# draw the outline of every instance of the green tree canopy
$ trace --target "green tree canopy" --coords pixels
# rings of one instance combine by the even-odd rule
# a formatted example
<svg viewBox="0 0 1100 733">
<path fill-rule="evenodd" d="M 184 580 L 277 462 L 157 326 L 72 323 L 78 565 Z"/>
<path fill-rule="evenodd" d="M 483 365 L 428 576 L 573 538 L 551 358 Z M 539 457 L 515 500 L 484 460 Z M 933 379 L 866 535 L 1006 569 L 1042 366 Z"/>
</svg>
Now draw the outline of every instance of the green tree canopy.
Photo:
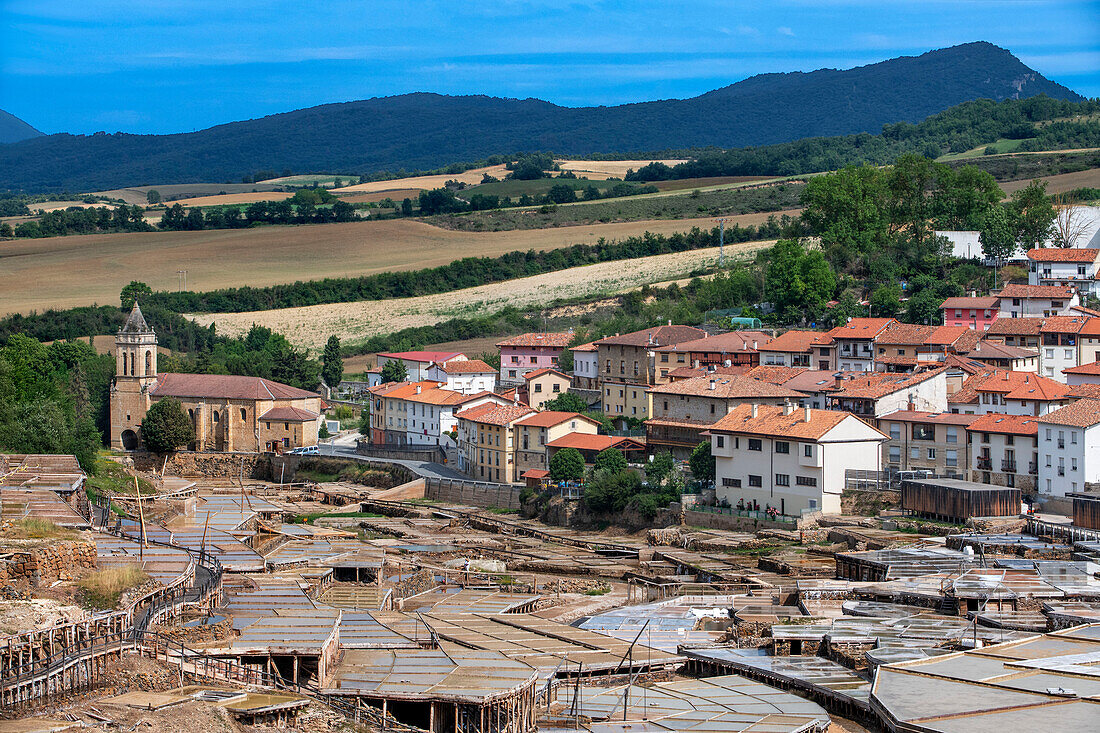
<svg viewBox="0 0 1100 733">
<path fill-rule="evenodd" d="M 979 239 L 984 256 L 998 263 L 1006 261 L 1017 249 L 1017 228 L 1014 224 L 1009 210 L 1003 206 L 994 206 L 987 212 L 979 234 Z"/>
<path fill-rule="evenodd" d="M 147 199 L 147 203 L 151 205 L 155 205 L 161 203 L 162 199 L 161 195 L 159 191 L 155 189 L 150 189 L 147 193 L 146 197 Z"/>
<path fill-rule="evenodd" d="M 696 480 L 703 481 L 714 481 L 716 472 L 716 462 L 712 453 L 711 442 L 708 440 L 702 442 L 692 450 L 689 460 L 689 464 L 693 475 Z"/>
<path fill-rule="evenodd" d="M 550 461 L 549 466 L 550 476 L 553 481 L 578 481 L 583 478 L 585 466 L 583 457 L 579 451 L 573 448 L 565 448 L 556 452 Z"/>
<path fill-rule="evenodd" d="M 606 471 L 613 474 L 617 474 L 627 470 L 628 464 L 624 454 L 619 450 L 613 447 L 608 447 L 596 455 L 594 462 L 593 469 Z"/>
<path fill-rule="evenodd" d="M 664 451 L 653 456 L 646 466 L 646 479 L 650 487 L 656 487 L 662 485 L 672 472 L 675 464 L 672 454 L 668 451 Z"/>
<path fill-rule="evenodd" d="M 390 360 L 385 363 L 381 370 L 381 379 L 383 383 L 398 382 L 402 382 L 406 380 L 408 376 L 407 369 L 403 361 L 399 360 Z"/>
<path fill-rule="evenodd" d="M 179 400 L 172 398 L 166 398 L 153 404 L 146 413 L 141 425 L 141 436 L 146 448 L 157 453 L 166 453 L 186 446 L 195 440 L 195 434 L 191 421 L 185 413 Z"/>
<path fill-rule="evenodd" d="M 135 302 L 146 299 L 153 294 L 152 290 L 146 283 L 134 280 L 132 281 L 121 290 L 120 295 L 121 309 L 128 310 L 132 309 Z"/>
<path fill-rule="evenodd" d="M 1046 194 L 1046 182 L 1039 180 L 1034 180 L 1025 187 L 1012 194 L 1010 204 L 1017 228 L 1017 238 L 1020 244 L 1025 250 L 1042 246 L 1050 236 L 1056 214 L 1051 199 Z"/>
<path fill-rule="evenodd" d="M 543 408 L 545 410 L 585 413 L 589 408 L 587 401 L 574 393 L 564 392 L 545 402 Z"/>
<path fill-rule="evenodd" d="M 343 373 L 343 361 L 341 355 L 339 338 L 335 335 L 331 335 L 327 341 L 322 354 L 322 367 L 321 374 L 324 382 L 331 388 L 337 387 L 342 379 Z"/>
<path fill-rule="evenodd" d="M 900 300 L 902 294 L 900 286 L 893 283 L 881 285 L 873 291 L 870 300 L 870 311 L 872 316 L 889 318 L 896 316 L 901 307 Z"/>
</svg>

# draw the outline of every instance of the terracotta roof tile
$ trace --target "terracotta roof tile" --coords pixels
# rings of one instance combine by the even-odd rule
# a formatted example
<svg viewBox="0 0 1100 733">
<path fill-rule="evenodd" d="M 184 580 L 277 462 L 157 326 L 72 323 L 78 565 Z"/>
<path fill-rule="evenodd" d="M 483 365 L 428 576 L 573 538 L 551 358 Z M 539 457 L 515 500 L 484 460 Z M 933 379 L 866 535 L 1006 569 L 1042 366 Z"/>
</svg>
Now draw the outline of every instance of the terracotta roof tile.
<svg viewBox="0 0 1100 733">
<path fill-rule="evenodd" d="M 931 326 L 896 322 L 891 324 L 878 335 L 875 343 L 890 345 L 924 345 L 937 329 Z"/>
<path fill-rule="evenodd" d="M 758 347 L 758 351 L 793 353 L 804 353 L 816 346 L 827 346 L 832 343 L 832 337 L 822 332 L 799 330 L 790 330 Z"/>
<path fill-rule="evenodd" d="M 989 359 L 1022 359 L 1038 357 L 1038 350 L 1022 347 L 1012 346 L 993 341 L 983 340 L 966 349 L 959 349 L 959 353 L 976 360 Z"/>
<path fill-rule="evenodd" d="M 834 328 L 827 334 L 836 339 L 840 338 L 853 339 L 874 339 L 889 326 L 898 322 L 893 318 L 854 318 L 845 324 Z"/>
<path fill-rule="evenodd" d="M 482 360 L 474 359 L 458 360 L 438 365 L 443 372 L 447 374 L 491 373 L 495 373 L 497 369 Z"/>
<path fill-rule="evenodd" d="M 766 365 L 760 365 L 746 372 L 745 376 L 754 379 L 775 384 L 783 384 L 801 373 L 808 371 L 808 367 L 793 367 Z"/>
<path fill-rule="evenodd" d="M 805 440 L 819 440 L 846 419 L 860 420 L 848 412 L 809 409 L 809 422 L 805 418 L 806 408 L 796 408 L 789 414 L 784 415 L 784 407 L 741 405 L 719 420 L 710 428 L 711 432 L 735 433 Z M 754 406 L 758 416 L 753 417 Z"/>
<path fill-rule="evenodd" d="M 998 295 L 1002 300 L 1008 298 L 1062 299 L 1067 299 L 1072 297 L 1074 291 L 1072 287 L 1051 285 L 1034 285 L 1018 283 L 1011 283 L 1004 286 Z"/>
<path fill-rule="evenodd" d="M 1051 400 L 1063 397 L 1068 389 L 1065 385 L 1052 379 L 1031 372 L 1009 371 L 1000 371 L 993 377 L 984 380 L 974 388 L 979 393 L 996 393 L 1015 399 Z M 1014 396 L 1017 392 L 1020 396 Z"/>
<path fill-rule="evenodd" d="M 706 335 L 706 331 L 694 327 L 678 325 L 665 325 L 616 336 L 607 337 L 594 342 L 598 345 L 651 346 L 658 347 L 671 345 L 686 341 L 700 339 Z"/>
<path fill-rule="evenodd" d="M 535 378 L 549 374 L 555 374 L 568 380 L 570 379 L 569 375 L 556 369 L 550 368 L 542 368 L 528 372 L 524 375 L 524 379 L 528 381 Z"/>
<path fill-rule="evenodd" d="M 868 373 L 862 372 L 855 373 L 849 378 L 837 380 L 832 396 L 838 398 L 861 399 L 878 399 L 923 382 L 945 372 L 946 368 L 941 367 L 913 374 Z"/>
<path fill-rule="evenodd" d="M 467 395 L 456 391 L 440 388 L 429 388 L 417 393 L 402 395 L 401 399 L 419 404 L 443 406 L 464 404 L 479 395 Z"/>
<path fill-rule="evenodd" d="M 1085 375 L 1100 376 L 1100 360 L 1094 362 L 1064 369 L 1062 370 L 1064 374 Z"/>
<path fill-rule="evenodd" d="M 496 344 L 497 348 L 508 346 L 518 347 L 545 346 L 557 348 L 565 348 L 573 337 L 573 333 L 547 332 L 532 332 L 518 335 L 504 340 Z"/>
<path fill-rule="evenodd" d="M 807 394 L 829 391 L 833 389 L 836 381 L 835 372 L 827 370 L 813 370 L 805 369 L 782 383 L 783 387 Z"/>
<path fill-rule="evenodd" d="M 1089 427 L 1100 423 L 1100 400 L 1094 399 L 1080 399 L 1068 405 L 1038 418 L 1039 421 L 1045 424 L 1061 425 L 1075 427 Z"/>
<path fill-rule="evenodd" d="M 1036 248 L 1028 251 L 1026 256 L 1033 261 L 1042 262 L 1060 262 L 1091 263 L 1096 261 L 1097 256 L 1100 256 L 1100 250 L 1084 248 Z"/>
<path fill-rule="evenodd" d="M 1043 318 L 1008 318 L 1000 317 L 992 322 L 986 331 L 986 335 L 1011 335 L 1015 336 L 1024 335 L 1039 335 L 1043 322 Z"/>
<path fill-rule="evenodd" d="M 508 425 L 534 412 L 531 408 L 524 405 L 507 405 L 485 404 L 456 413 L 455 417 L 483 424 L 488 424 L 501 426 Z"/>
<path fill-rule="evenodd" d="M 955 309 L 966 310 L 970 309 L 979 310 L 996 309 L 999 304 L 999 298 L 996 296 L 988 296 L 984 297 L 953 297 L 945 299 L 939 309 Z"/>
<path fill-rule="evenodd" d="M 552 427 L 567 421 L 576 420 L 582 420 L 594 425 L 601 425 L 598 422 L 579 413 L 562 411 L 544 411 L 522 418 L 516 424 L 531 427 Z"/>
<path fill-rule="evenodd" d="M 655 349 L 660 352 L 681 352 L 718 353 L 751 352 L 768 343 L 772 340 L 771 336 L 759 331 L 733 331 L 727 333 L 712 335 Z"/>
<path fill-rule="evenodd" d="M 968 404 L 977 403 L 981 397 L 978 388 L 988 380 L 1001 378 L 1001 375 L 1005 374 L 1005 370 L 991 369 L 987 371 L 973 374 L 963 382 L 961 389 L 948 397 L 948 404 Z"/>
<path fill-rule="evenodd" d="M 648 390 L 653 394 L 710 397 L 718 399 L 747 399 L 758 398 L 771 399 L 788 398 L 797 399 L 803 396 L 800 393 L 765 381 L 737 375 L 704 375 L 652 387 Z"/>
<path fill-rule="evenodd" d="M 262 421 L 304 422 L 317 421 L 319 414 L 311 411 L 288 406 L 285 407 L 275 407 L 261 415 L 258 419 Z"/>
<path fill-rule="evenodd" d="M 594 352 L 598 351 L 595 340 L 578 346 L 570 347 L 570 350 L 576 352 Z"/>
<path fill-rule="evenodd" d="M 966 340 L 972 338 L 977 340 L 977 333 L 968 327 L 964 326 L 937 326 L 932 332 L 924 341 L 924 345 L 932 345 L 947 346 L 954 345 L 961 340 Z"/>
<path fill-rule="evenodd" d="M 1086 316 L 1052 316 L 1043 319 L 1043 323 L 1041 329 L 1041 333 L 1078 333 L 1082 331 L 1091 319 Z"/>
<path fill-rule="evenodd" d="M 427 380 L 416 382 L 385 383 L 368 389 L 368 391 L 377 396 L 391 397 L 404 399 L 416 394 L 418 387 L 421 391 L 437 389 L 443 386 L 442 382 Z"/>
<path fill-rule="evenodd" d="M 970 432 L 981 432 L 1017 435 L 1037 435 L 1038 427 L 1037 418 L 1030 416 L 1021 416 L 989 413 L 979 417 L 966 428 Z"/>
<path fill-rule="evenodd" d="M 644 442 L 633 438 L 621 436 L 597 435 L 578 433 L 571 433 L 546 443 L 547 447 L 559 448 L 573 448 L 581 450 L 601 451 L 610 447 L 615 447 L 624 450 L 643 450 L 645 446 Z"/>
<path fill-rule="evenodd" d="M 229 375 L 187 374 L 163 373 L 158 376 L 152 395 L 160 397 L 185 397 L 215 399 L 235 399 L 258 400 L 316 398 L 318 394 L 259 377 Z"/>
<path fill-rule="evenodd" d="M 972 415 L 952 413 L 934 413 L 925 411 L 905 410 L 900 410 L 880 417 L 878 421 L 910 422 L 955 425 L 969 425 L 978 419 L 978 415 Z"/>
<path fill-rule="evenodd" d="M 1077 399 L 1085 398 L 1094 399 L 1100 399 L 1100 384 L 1082 384 L 1071 387 L 1068 396 Z"/>
</svg>

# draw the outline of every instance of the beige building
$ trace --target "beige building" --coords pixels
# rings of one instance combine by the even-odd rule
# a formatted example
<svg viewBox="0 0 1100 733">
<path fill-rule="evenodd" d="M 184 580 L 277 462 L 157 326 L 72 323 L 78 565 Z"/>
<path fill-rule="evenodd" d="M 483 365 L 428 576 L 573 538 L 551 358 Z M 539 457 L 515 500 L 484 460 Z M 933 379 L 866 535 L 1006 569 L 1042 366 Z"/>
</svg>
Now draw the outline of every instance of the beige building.
<svg viewBox="0 0 1100 733">
<path fill-rule="evenodd" d="M 141 446 L 141 424 L 149 407 L 163 398 L 177 398 L 192 422 L 197 437 L 189 449 L 223 451 L 279 451 L 317 444 L 322 398 L 317 394 L 259 377 L 197 374 L 157 374 L 156 335 L 146 323 L 136 303 L 130 315 L 116 337 L 116 374 L 111 390 L 111 447 L 133 451 Z"/>
<path fill-rule="evenodd" d="M 648 398 L 646 392 L 648 387 L 668 381 L 667 374 L 661 377 L 655 362 L 655 352 L 657 348 L 702 338 L 707 334 L 701 329 L 670 324 L 626 334 L 609 337 L 595 341 L 598 352 L 599 379 L 604 413 L 612 418 L 633 418 L 641 420 L 648 416 Z"/>
<path fill-rule="evenodd" d="M 554 399 L 560 395 L 567 392 L 571 383 L 570 376 L 555 369 L 546 368 L 529 372 L 524 376 L 525 384 L 525 392 L 527 404 L 534 409 L 541 410 L 546 402 Z"/>
<path fill-rule="evenodd" d="M 536 411 L 524 405 L 510 404 L 506 405 L 484 404 L 457 413 L 460 469 L 475 480 L 499 483 L 512 483 L 518 481 L 521 473 L 516 470 L 515 459 L 516 432 L 515 423 Z"/>
<path fill-rule="evenodd" d="M 889 440 L 883 444 L 883 464 L 886 468 L 899 471 L 928 470 L 939 476 L 966 479 L 970 462 L 967 426 L 979 418 L 975 415 L 924 412 L 912 410 L 900 410 L 877 419 L 879 430 L 889 436 Z"/>
<path fill-rule="evenodd" d="M 517 475 L 521 476 L 528 470 L 548 470 L 547 443 L 573 433 L 596 435 L 600 424 L 592 419 L 578 413 L 554 411 L 544 411 L 526 416 L 515 423 L 516 438 L 515 453 L 515 463 Z"/>
</svg>

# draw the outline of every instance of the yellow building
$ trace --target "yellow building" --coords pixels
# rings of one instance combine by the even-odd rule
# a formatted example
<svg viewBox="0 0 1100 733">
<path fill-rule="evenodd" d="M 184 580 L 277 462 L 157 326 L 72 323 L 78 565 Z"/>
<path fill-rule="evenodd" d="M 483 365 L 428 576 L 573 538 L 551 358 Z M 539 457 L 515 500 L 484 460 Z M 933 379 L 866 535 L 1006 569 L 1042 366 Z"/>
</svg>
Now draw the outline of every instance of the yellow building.
<svg viewBox="0 0 1100 733">
<path fill-rule="evenodd" d="M 519 480 L 519 474 L 516 470 L 514 450 L 516 436 L 515 423 L 535 411 L 524 405 L 510 404 L 506 405 L 484 404 L 457 413 L 460 458 L 460 469 L 476 480 L 500 483 L 511 483 Z"/>
<path fill-rule="evenodd" d="M 546 402 L 554 399 L 567 391 L 571 383 L 571 378 L 566 374 L 557 370 L 548 368 L 530 372 L 524 376 L 526 391 L 527 404 L 534 409 L 541 410 Z"/>
<path fill-rule="evenodd" d="M 110 411 L 111 447 L 131 451 L 141 447 L 141 424 L 149 407 L 161 399 L 171 397 L 179 400 L 193 423 L 196 439 L 189 449 L 224 451 L 278 451 L 317 444 L 322 398 L 317 394 L 259 377 L 224 375 L 158 373 L 156 338 L 136 303 L 127 320 L 116 336 L 116 374 L 111 388 Z"/>
<path fill-rule="evenodd" d="M 576 412 L 544 411 L 523 418 L 515 423 L 515 463 L 517 475 L 521 476 L 528 470 L 548 470 L 547 443 L 573 433 L 596 435 L 600 424 L 596 421 Z"/>
<path fill-rule="evenodd" d="M 668 381 L 666 376 L 657 371 L 655 363 L 655 349 L 703 338 L 707 332 L 697 328 L 670 324 L 621 335 L 607 337 L 594 342 L 597 348 L 599 381 L 604 414 L 612 418 L 629 418 L 643 419 L 648 416 L 648 398 L 646 392 L 648 387 Z"/>
</svg>

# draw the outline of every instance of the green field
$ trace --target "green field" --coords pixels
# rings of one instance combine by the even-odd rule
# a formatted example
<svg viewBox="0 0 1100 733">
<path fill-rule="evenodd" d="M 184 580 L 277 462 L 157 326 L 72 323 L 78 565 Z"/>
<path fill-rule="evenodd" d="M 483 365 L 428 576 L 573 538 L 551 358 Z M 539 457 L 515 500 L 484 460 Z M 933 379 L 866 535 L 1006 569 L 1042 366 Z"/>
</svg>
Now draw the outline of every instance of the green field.
<svg viewBox="0 0 1100 733">
<path fill-rule="evenodd" d="M 492 195 L 515 198 L 523 195 L 538 196 L 545 195 L 554 185 L 565 184 L 577 191 L 581 191 L 590 186 L 594 186 L 602 193 L 621 181 L 575 179 L 569 178 L 544 178 L 532 180 L 505 180 L 468 187 L 460 192 L 461 197 L 466 199 L 475 194 Z"/>
<path fill-rule="evenodd" d="M 336 180 L 340 180 L 344 186 L 359 183 L 359 177 L 351 174 L 332 174 L 322 173 L 320 174 L 305 174 L 288 176 L 262 181 L 257 183 L 273 185 L 306 186 L 316 185 L 329 187 L 333 186 Z"/>
<path fill-rule="evenodd" d="M 995 149 L 997 154 L 1004 154 L 1016 152 L 1024 141 L 1021 139 L 1007 139 L 1001 138 L 992 143 L 979 146 L 963 152 L 948 154 L 936 159 L 942 162 L 975 158 L 984 156 L 987 148 L 991 147 Z"/>
</svg>

